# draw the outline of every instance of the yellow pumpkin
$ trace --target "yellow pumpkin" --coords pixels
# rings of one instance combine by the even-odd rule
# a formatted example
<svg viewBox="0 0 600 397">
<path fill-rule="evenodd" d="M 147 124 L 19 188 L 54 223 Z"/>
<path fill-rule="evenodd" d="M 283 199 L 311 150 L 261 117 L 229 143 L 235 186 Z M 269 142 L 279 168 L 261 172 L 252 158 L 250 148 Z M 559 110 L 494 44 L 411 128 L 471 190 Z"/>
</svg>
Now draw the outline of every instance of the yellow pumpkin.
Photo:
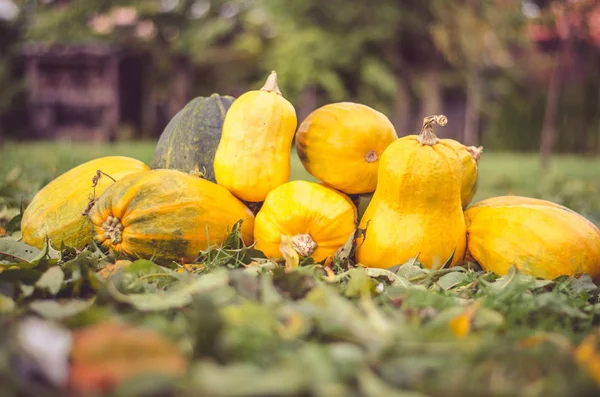
<svg viewBox="0 0 600 397">
<path fill-rule="evenodd" d="M 544 200 L 517 196 L 502 196 L 480 201 L 464 212 L 467 225 L 468 256 L 476 261 L 485 269 L 501 275 L 506 275 L 513 264 L 522 272 L 539 278 L 550 279 L 563 275 L 571 276 L 586 273 L 595 279 L 600 279 L 600 231 L 594 224 L 579 214 L 561 205 Z"/>
<path fill-rule="evenodd" d="M 327 104 L 313 111 L 299 126 L 296 136 L 296 146 L 299 157 L 307 171 L 316 178 L 330 186 L 349 194 L 371 193 L 375 190 L 380 157 L 389 144 L 398 138 L 391 122 L 385 115 L 366 105 L 349 102 Z"/>
<path fill-rule="evenodd" d="M 130 174 L 148 171 L 149 167 L 142 162 L 133 158 L 118 156 L 109 156 L 92 160 L 79 165 L 60 175 L 41 189 L 34 197 L 23 213 L 21 228 L 24 243 L 41 249 L 45 245 L 46 235 L 54 247 L 59 248 L 63 242 L 68 247 L 82 249 L 92 241 L 92 228 L 83 213 L 88 205 L 95 192 L 96 197 L 100 196 L 111 184 Z M 97 174 L 98 170 L 105 172 L 97 180 L 96 188 L 93 187 L 93 179 Z"/>
<path fill-rule="evenodd" d="M 283 97 L 277 85 L 277 74 L 273 71 L 261 89 L 246 92 L 235 100 L 227 112 L 224 120 L 221 138 L 215 154 L 214 169 L 217 183 L 225 187 L 239 198 L 248 202 L 262 202 L 271 190 L 288 181 L 290 174 L 290 155 L 292 142 L 297 123 L 295 110 L 291 103 Z"/>
<path fill-rule="evenodd" d="M 357 262 L 369 267 L 381 267 L 385 268 L 404 263 L 418 255 L 419 261 L 428 268 L 439 268 L 452 256 L 451 266 L 462 263 L 466 246 L 466 232 L 461 200 L 462 166 L 461 161 L 456 152 L 451 146 L 437 139 L 432 128 L 433 122 L 444 126 L 447 122 L 446 116 L 430 116 L 425 118 L 421 135 L 411 135 L 400 138 L 391 144 L 384 152 L 380 163 L 377 188 L 360 222 L 360 228 L 367 228 L 365 237 L 357 240 Z"/>
<path fill-rule="evenodd" d="M 467 207 L 471 202 L 477 190 L 478 184 L 478 162 L 481 156 L 483 149 L 482 147 L 466 146 L 455 140 L 451 139 L 441 139 L 440 141 L 453 147 L 461 160 L 463 166 L 462 175 L 461 201 L 463 209 Z"/>
<path fill-rule="evenodd" d="M 476 212 L 475 208 L 488 207 L 495 207 L 509 205 L 507 206 L 514 205 L 525 204 L 541 206 L 550 206 L 565 209 L 563 210 L 574 212 L 568 208 L 554 202 L 537 198 L 526 197 L 524 196 L 507 195 L 505 196 L 497 196 L 485 199 L 473 204 L 469 209 L 474 209 L 469 213 L 474 213 Z"/>
<path fill-rule="evenodd" d="M 95 242 L 103 247 L 132 257 L 153 258 L 159 264 L 183 260 L 186 264 L 195 260 L 200 251 L 224 241 L 237 221 L 243 220 L 241 231 L 244 242 L 248 245 L 253 243 L 254 216 L 246 206 L 223 187 L 204 179 L 176 170 L 158 169 L 124 178 L 107 189 L 90 212 L 89 218 L 93 224 Z"/>
<path fill-rule="evenodd" d="M 280 247 L 282 236 L 289 236 L 293 247 L 299 255 L 306 257 L 312 256 L 317 263 L 324 260 L 329 263 L 337 250 L 343 245 L 355 230 L 357 219 L 356 207 L 346 195 L 322 184 L 298 180 L 281 185 L 270 192 L 256 216 L 254 234 L 257 249 L 263 252 L 268 257 L 274 259 L 282 258 Z"/>
</svg>

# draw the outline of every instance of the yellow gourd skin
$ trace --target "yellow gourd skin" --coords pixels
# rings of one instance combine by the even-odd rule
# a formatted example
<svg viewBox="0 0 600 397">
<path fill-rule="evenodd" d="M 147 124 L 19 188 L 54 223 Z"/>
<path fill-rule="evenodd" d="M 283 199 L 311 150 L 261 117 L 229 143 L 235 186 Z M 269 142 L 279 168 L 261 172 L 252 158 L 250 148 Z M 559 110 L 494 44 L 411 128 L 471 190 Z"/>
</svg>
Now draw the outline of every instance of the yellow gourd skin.
<svg viewBox="0 0 600 397">
<path fill-rule="evenodd" d="M 462 168 L 460 160 L 452 147 L 442 142 L 438 142 L 429 124 L 434 121 L 442 125 L 446 124 L 445 116 L 431 116 L 425 119 L 429 122 L 420 136 L 412 135 L 400 138 L 387 148 L 382 157 L 379 170 L 379 181 L 375 192 L 360 222 L 360 228 L 367 228 L 365 237 L 357 240 L 358 246 L 356 256 L 358 262 L 366 266 L 387 268 L 404 263 L 418 255 L 418 259 L 426 268 L 440 268 L 454 253 L 451 266 L 462 263 L 466 247 L 466 229 L 461 203 L 461 188 Z M 428 144 L 420 143 L 424 133 Z"/>
<path fill-rule="evenodd" d="M 570 209 L 557 203 L 546 200 L 535 198 L 521 196 L 509 195 L 504 196 L 497 196 L 485 199 L 473 204 L 470 208 L 471 209 L 470 214 L 473 214 L 477 212 L 474 208 L 507 206 L 524 204 L 540 206 L 548 206 L 565 209 L 564 210 L 576 213 Z"/>
<path fill-rule="evenodd" d="M 377 179 L 379 160 L 387 146 L 397 139 L 397 134 L 390 120 L 383 114 L 365 105 L 349 102 L 342 102 L 325 105 L 312 112 L 301 124 L 296 135 L 296 144 L 298 155 L 307 171 L 316 178 L 330 186 L 343 192 L 350 194 L 372 193 L 377 185 Z"/>
<path fill-rule="evenodd" d="M 269 193 L 256 217 L 254 233 L 257 249 L 263 252 L 268 258 L 279 259 L 283 256 L 280 251 L 281 236 L 286 235 L 292 237 L 292 245 L 299 255 L 306 256 L 312 256 L 316 263 L 324 260 L 329 264 L 335 253 L 348 239 L 355 230 L 357 221 L 357 211 L 355 206 L 349 198 L 342 193 L 326 186 L 311 182 L 298 180 L 289 182 L 278 187 Z"/>
<path fill-rule="evenodd" d="M 476 203 L 464 213 L 467 224 L 468 248 L 468 256 L 475 260 L 485 269 L 501 275 L 506 275 L 513 264 L 522 272 L 539 278 L 552 279 L 562 275 L 572 276 L 586 273 L 596 280 L 600 279 L 600 232 L 594 224 L 579 214 L 567 208 L 545 200 L 515 196 L 501 196 Z"/>
<path fill-rule="evenodd" d="M 276 75 L 273 71 L 263 88 L 246 92 L 235 100 L 227 112 L 224 120 L 221 139 L 215 154 L 214 165 L 215 175 L 217 183 L 225 187 L 237 197 L 248 202 L 262 202 L 271 190 L 288 181 L 290 174 L 290 157 L 291 147 L 297 123 L 295 108 L 280 93 L 276 83 Z"/>
<path fill-rule="evenodd" d="M 42 249 L 48 236 L 51 244 L 59 249 L 63 242 L 68 247 L 81 249 L 92 242 L 92 229 L 86 217 L 82 215 L 94 193 L 92 180 L 99 169 L 111 177 L 102 174 L 98 180 L 95 190 L 96 196 L 101 195 L 114 182 L 111 178 L 118 181 L 129 174 L 148 171 L 149 167 L 139 160 L 121 156 L 108 156 L 89 161 L 73 168 L 54 179 L 37 193 L 25 210 L 22 218 L 21 225 L 23 240 L 26 244 Z"/>
<path fill-rule="evenodd" d="M 440 139 L 441 142 L 453 147 L 457 153 L 463 166 L 462 175 L 461 201 L 463 209 L 467 207 L 471 202 L 477 190 L 478 184 L 478 163 L 483 147 L 478 148 L 473 146 L 468 147 L 453 139 Z"/>
<path fill-rule="evenodd" d="M 204 179 L 174 170 L 160 169 L 147 172 L 142 175 L 131 175 L 114 184 L 107 189 L 90 212 L 89 218 L 93 224 L 94 240 L 104 248 L 132 257 L 152 258 L 160 264 L 183 260 L 187 263 L 196 259 L 200 251 L 223 242 L 237 221 L 243 220 L 241 231 L 244 242 L 248 245 L 253 243 L 254 216 L 246 206 L 223 187 Z"/>
</svg>

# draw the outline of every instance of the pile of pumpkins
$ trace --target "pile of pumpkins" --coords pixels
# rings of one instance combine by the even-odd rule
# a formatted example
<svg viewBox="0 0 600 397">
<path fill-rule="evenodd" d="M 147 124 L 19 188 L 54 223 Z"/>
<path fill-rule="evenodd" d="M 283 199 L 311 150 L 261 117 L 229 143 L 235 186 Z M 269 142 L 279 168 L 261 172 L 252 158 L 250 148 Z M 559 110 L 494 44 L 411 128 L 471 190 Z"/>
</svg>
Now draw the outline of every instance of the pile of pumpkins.
<svg viewBox="0 0 600 397">
<path fill-rule="evenodd" d="M 110 156 L 83 163 L 58 177 L 38 192 L 23 214 L 21 227 L 24 242 L 42 248 L 47 238 L 56 246 L 64 245 L 80 249 L 91 243 L 136 258 L 151 258 L 161 264 L 193 262 L 202 250 L 222 243 L 237 222 L 241 221 L 241 235 L 246 245 L 253 244 L 269 258 L 280 260 L 286 247 L 294 250 L 299 257 L 310 257 L 326 266 L 358 227 L 367 231 L 357 237 L 356 262 L 368 267 L 390 268 L 416 257 L 427 268 L 458 265 L 467 260 L 478 262 L 483 268 L 504 275 L 514 264 L 521 272 L 548 279 L 563 275 L 588 274 L 597 280 L 600 276 L 600 231 L 593 223 L 570 209 L 545 200 L 515 196 L 495 197 L 470 205 L 476 190 L 481 148 L 468 147 L 455 140 L 435 137 L 434 125 L 446 126 L 446 116 L 426 116 L 420 134 L 398 137 L 388 117 L 370 107 L 352 102 L 332 103 L 316 109 L 297 127 L 296 109 L 279 91 L 276 72 L 271 73 L 262 89 L 248 91 L 236 99 L 216 94 L 191 100 L 171 121 L 159 139 L 151 168 L 133 158 Z M 305 169 L 321 183 L 289 179 L 291 152 L 294 138 L 296 150 Z M 372 193 L 372 198 L 359 220 L 355 197 Z"/>
</svg>

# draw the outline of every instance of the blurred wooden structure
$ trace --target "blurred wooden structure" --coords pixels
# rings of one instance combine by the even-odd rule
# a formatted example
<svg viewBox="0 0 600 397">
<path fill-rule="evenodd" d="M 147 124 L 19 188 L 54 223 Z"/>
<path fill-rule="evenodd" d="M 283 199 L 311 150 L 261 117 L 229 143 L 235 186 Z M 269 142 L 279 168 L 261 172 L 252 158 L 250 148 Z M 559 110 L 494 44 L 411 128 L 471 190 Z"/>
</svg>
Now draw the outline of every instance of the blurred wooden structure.
<svg viewBox="0 0 600 397">
<path fill-rule="evenodd" d="M 142 66 L 140 60 L 127 54 L 118 47 L 100 43 L 88 43 L 84 44 L 59 44 L 55 45 L 31 44 L 24 48 L 25 74 L 28 87 L 27 101 L 30 129 L 34 138 L 108 141 L 115 138 L 120 124 L 128 122 L 138 129 L 141 121 L 142 107 L 141 95 L 142 85 Z"/>
</svg>

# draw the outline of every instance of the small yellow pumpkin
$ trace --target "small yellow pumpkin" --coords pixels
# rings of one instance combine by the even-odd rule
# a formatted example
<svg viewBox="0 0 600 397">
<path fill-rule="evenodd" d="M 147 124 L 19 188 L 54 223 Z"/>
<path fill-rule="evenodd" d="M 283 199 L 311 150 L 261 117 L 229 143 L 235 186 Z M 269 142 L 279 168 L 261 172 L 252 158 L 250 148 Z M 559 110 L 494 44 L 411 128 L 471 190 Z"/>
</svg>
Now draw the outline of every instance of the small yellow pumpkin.
<svg viewBox="0 0 600 397">
<path fill-rule="evenodd" d="M 586 273 L 596 280 L 600 278 L 600 231 L 593 223 L 577 213 L 561 205 L 544 200 L 517 196 L 501 196 L 480 201 L 465 211 L 467 230 L 468 257 L 472 258 L 485 269 L 501 275 L 506 275 L 513 264 L 522 272 L 539 278 L 552 279 L 562 275 L 573 276 Z"/>
<path fill-rule="evenodd" d="M 248 202 L 262 202 L 271 190 L 288 181 L 290 174 L 290 160 L 291 146 L 297 123 L 295 110 L 291 103 L 283 97 L 277 85 L 277 74 L 273 71 L 261 89 L 246 92 L 235 100 L 227 112 L 224 120 L 221 138 L 215 154 L 214 163 L 214 170 L 217 183 L 225 187 L 237 197 Z"/>
<path fill-rule="evenodd" d="M 62 174 L 50 182 L 37 193 L 25 210 L 21 222 L 21 229 L 24 243 L 42 249 L 47 236 L 51 244 L 59 248 L 63 242 L 68 247 L 82 249 L 92 241 L 92 228 L 83 213 L 88 205 L 94 194 L 98 197 L 110 186 L 117 181 L 130 174 L 148 171 L 149 167 L 139 160 L 121 156 L 109 156 L 92 160 L 79 165 Z M 95 188 L 93 186 L 94 177 L 97 181 Z M 98 178 L 97 171 L 104 172 Z"/>
<path fill-rule="evenodd" d="M 283 236 L 289 236 L 293 247 L 298 254 L 304 257 L 312 256 L 317 263 L 324 260 L 329 264 L 337 250 L 342 247 L 355 230 L 357 221 L 357 211 L 355 206 L 347 196 L 329 187 L 316 183 L 300 180 L 296 180 L 282 185 L 270 192 L 256 216 L 254 233 L 257 249 L 263 252 L 268 257 L 274 259 L 282 258 L 280 247 Z"/>
<path fill-rule="evenodd" d="M 463 209 L 467 207 L 471 202 L 477 190 L 478 184 L 478 162 L 484 147 L 466 146 L 455 140 L 451 139 L 440 139 L 440 141 L 453 147 L 461 160 L 463 167 L 462 177 L 461 200 Z"/>
<path fill-rule="evenodd" d="M 99 199 L 88 215 L 93 225 L 95 241 L 104 248 L 124 254 L 131 257 L 152 258 L 160 264 L 183 260 L 186 264 L 195 260 L 200 251 L 223 242 L 231 231 L 235 223 L 242 220 L 241 232 L 244 242 L 248 245 L 253 243 L 254 216 L 246 206 L 223 187 L 204 179 L 177 170 L 159 169 L 127 177 L 110 186 Z"/>
<path fill-rule="evenodd" d="M 348 102 L 327 104 L 313 111 L 299 126 L 296 136 L 296 146 L 299 157 L 307 171 L 316 178 L 334 188 L 349 194 L 371 193 L 375 190 L 380 157 L 389 144 L 398 138 L 391 121 L 383 114 L 363 104 Z"/>
<path fill-rule="evenodd" d="M 466 246 L 466 230 L 461 201 L 462 163 L 453 147 L 436 138 L 432 125 L 436 123 L 444 126 L 447 122 L 446 116 L 430 116 L 425 118 L 420 136 L 410 135 L 400 138 L 391 144 L 384 152 L 380 163 L 377 188 L 360 222 L 360 228 L 367 228 L 365 237 L 357 240 L 358 245 L 356 254 L 358 262 L 369 267 L 381 267 L 385 268 L 404 263 L 417 256 L 420 262 L 427 268 L 439 268 L 452 257 L 451 266 L 462 263 Z"/>
</svg>

